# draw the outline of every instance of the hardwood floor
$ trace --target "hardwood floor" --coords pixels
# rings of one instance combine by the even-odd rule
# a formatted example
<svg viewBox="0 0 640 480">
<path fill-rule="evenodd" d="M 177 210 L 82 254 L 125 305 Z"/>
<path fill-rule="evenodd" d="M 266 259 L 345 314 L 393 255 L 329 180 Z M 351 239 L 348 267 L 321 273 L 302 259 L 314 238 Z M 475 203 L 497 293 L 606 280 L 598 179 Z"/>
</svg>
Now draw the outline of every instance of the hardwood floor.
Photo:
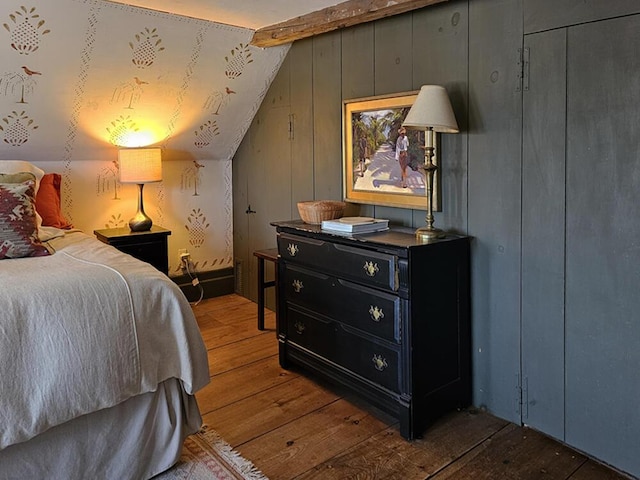
<svg viewBox="0 0 640 480">
<path fill-rule="evenodd" d="M 272 480 L 301 479 L 436 479 L 530 479 L 611 480 L 628 478 L 533 430 L 520 427 L 475 409 L 451 413 L 427 430 L 421 439 L 409 442 L 401 438 L 395 420 L 351 395 L 300 370 L 282 370 L 278 363 L 274 313 L 268 310 L 265 316 L 266 331 L 257 331 L 257 304 L 237 295 L 229 295 L 203 301 L 194 308 L 208 351 L 212 381 L 196 395 L 204 421 Z"/>
</svg>

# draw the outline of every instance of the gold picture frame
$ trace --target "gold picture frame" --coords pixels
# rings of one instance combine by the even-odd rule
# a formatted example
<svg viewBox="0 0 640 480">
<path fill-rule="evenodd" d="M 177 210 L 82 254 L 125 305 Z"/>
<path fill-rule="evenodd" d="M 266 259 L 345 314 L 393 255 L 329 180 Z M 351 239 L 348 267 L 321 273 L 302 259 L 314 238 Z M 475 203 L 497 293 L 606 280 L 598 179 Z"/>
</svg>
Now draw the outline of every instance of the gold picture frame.
<svg viewBox="0 0 640 480">
<path fill-rule="evenodd" d="M 348 100 L 343 101 L 343 196 L 347 202 L 426 210 L 427 206 L 426 187 L 424 172 L 420 167 L 424 165 L 424 131 L 405 130 L 409 141 L 408 156 L 409 162 L 405 170 L 407 179 L 403 182 L 401 171 L 401 164 L 395 153 L 395 147 L 401 125 L 417 97 L 418 91 Z M 434 175 L 433 210 L 440 211 L 439 168 Z M 434 135 L 434 154 L 433 163 L 438 165 L 437 135 Z"/>
</svg>

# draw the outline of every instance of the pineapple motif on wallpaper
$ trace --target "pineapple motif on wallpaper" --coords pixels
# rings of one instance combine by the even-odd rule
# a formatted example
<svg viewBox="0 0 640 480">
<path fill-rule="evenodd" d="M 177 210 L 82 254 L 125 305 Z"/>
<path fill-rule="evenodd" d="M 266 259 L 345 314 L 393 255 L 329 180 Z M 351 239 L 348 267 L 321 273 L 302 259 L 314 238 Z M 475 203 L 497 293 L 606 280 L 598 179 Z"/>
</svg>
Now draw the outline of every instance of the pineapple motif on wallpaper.
<svg viewBox="0 0 640 480">
<path fill-rule="evenodd" d="M 202 148 L 210 145 L 214 138 L 220 134 L 218 125 L 216 121 L 209 120 L 200 126 L 199 129 L 194 132 L 196 137 L 194 144 L 197 148 Z"/>
<path fill-rule="evenodd" d="M 199 196 L 198 191 L 198 186 L 200 182 L 200 169 L 205 167 L 205 165 L 199 163 L 195 160 L 192 160 L 193 165 L 185 168 L 182 172 L 181 177 L 181 191 L 184 191 L 193 187 L 194 191 L 193 196 Z"/>
<path fill-rule="evenodd" d="M 111 122 L 111 127 L 107 127 L 106 129 L 109 134 L 109 142 L 116 146 L 125 145 L 127 140 L 127 136 L 132 132 L 136 132 L 140 129 L 133 120 L 128 116 L 124 116 L 120 115 L 117 119 Z"/>
<path fill-rule="evenodd" d="M 27 55 L 38 50 L 40 43 L 41 36 L 51 32 L 47 29 L 41 30 L 45 23 L 36 12 L 36 7 L 28 9 L 24 6 L 20 6 L 19 10 L 17 10 L 8 16 L 12 22 L 3 24 L 4 28 L 10 33 L 10 44 L 12 48 L 21 54 Z"/>
<path fill-rule="evenodd" d="M 162 41 L 156 32 L 156 28 L 151 29 L 145 28 L 144 30 L 135 35 L 135 42 L 129 42 L 129 46 L 133 51 L 132 61 L 135 66 L 141 69 L 151 66 L 155 61 L 158 53 L 164 50 L 164 47 L 160 46 Z"/>
<path fill-rule="evenodd" d="M 234 79 L 238 77 L 243 73 L 246 66 L 252 62 L 250 47 L 242 43 L 241 42 L 238 46 L 231 50 L 230 55 L 225 57 L 225 61 L 227 62 L 227 67 L 224 74 L 230 79 Z"/>
<path fill-rule="evenodd" d="M 0 78 L 0 93 L 6 96 L 14 95 L 18 99 L 15 103 L 27 104 L 26 97 L 33 92 L 37 83 L 35 77 L 41 75 L 41 72 L 35 71 L 30 69 L 26 66 L 22 66 L 22 72 L 5 72 Z"/>
<path fill-rule="evenodd" d="M 125 220 L 123 219 L 121 214 L 117 214 L 116 216 L 114 213 L 105 225 L 105 228 L 120 228 L 125 226 Z"/>
<path fill-rule="evenodd" d="M 12 146 L 20 146 L 27 142 L 31 131 L 36 129 L 39 127 L 34 124 L 34 120 L 29 117 L 24 111 L 20 112 L 12 111 L 13 112 L 0 120 L 0 129 L 4 134 L 4 142 Z"/>
<path fill-rule="evenodd" d="M 198 248 L 204 244 L 205 238 L 205 230 L 209 228 L 210 224 L 207 222 L 206 218 L 200 208 L 192 210 L 187 219 L 188 223 L 185 227 L 189 234 L 189 242 L 193 247 Z"/>
</svg>

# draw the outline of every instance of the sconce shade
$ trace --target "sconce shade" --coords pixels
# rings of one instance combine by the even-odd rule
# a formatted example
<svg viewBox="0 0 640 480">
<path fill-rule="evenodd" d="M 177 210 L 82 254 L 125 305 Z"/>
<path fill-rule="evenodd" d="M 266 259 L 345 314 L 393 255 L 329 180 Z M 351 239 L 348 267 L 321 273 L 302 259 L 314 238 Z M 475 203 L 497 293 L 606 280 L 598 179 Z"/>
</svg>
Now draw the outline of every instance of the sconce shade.
<svg viewBox="0 0 640 480">
<path fill-rule="evenodd" d="M 459 131 L 455 116 L 445 88 L 438 85 L 423 85 L 414 103 L 402 124 L 406 129 L 425 130 L 429 128 L 436 132 L 447 133 L 458 133 Z"/>
<path fill-rule="evenodd" d="M 147 183 L 158 182 L 162 180 L 161 148 L 124 148 L 119 150 L 118 154 L 119 166 L 119 178 L 121 183 L 128 183 L 143 184 Z"/>
</svg>

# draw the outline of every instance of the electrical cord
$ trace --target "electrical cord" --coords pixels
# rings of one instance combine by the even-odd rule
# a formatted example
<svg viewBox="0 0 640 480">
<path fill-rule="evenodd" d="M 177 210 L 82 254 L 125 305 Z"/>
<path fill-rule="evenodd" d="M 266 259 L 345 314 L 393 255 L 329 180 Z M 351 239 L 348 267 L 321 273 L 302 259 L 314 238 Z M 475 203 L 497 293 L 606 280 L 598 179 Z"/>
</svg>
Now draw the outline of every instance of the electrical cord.
<svg viewBox="0 0 640 480">
<path fill-rule="evenodd" d="M 193 306 L 197 306 L 202 300 L 204 295 L 204 291 L 202 285 L 201 285 L 196 272 L 192 272 L 190 267 L 191 263 L 188 255 L 182 256 L 182 265 L 183 271 L 187 273 L 191 280 L 191 284 L 195 287 L 198 287 L 200 291 L 200 295 L 198 300 L 194 302 L 188 302 Z"/>
</svg>

